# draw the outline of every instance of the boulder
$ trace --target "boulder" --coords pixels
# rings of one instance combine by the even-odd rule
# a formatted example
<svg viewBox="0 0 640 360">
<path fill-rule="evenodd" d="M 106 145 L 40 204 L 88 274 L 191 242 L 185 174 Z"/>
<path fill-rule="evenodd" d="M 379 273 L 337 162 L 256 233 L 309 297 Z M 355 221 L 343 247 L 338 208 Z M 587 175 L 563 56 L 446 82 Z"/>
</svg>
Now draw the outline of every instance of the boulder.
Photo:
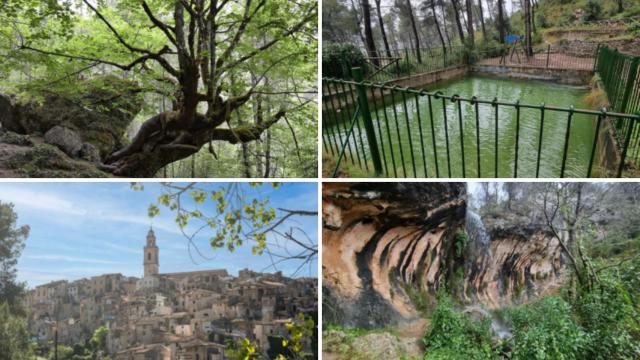
<svg viewBox="0 0 640 360">
<path fill-rule="evenodd" d="M 142 106 L 142 99 L 139 88 L 136 83 L 113 76 L 102 76 L 79 82 L 73 94 L 51 93 L 46 93 L 32 100 L 18 103 L 13 95 L 0 94 L 0 127 L 21 134 L 45 134 L 55 127 L 63 127 L 73 131 L 80 136 L 81 142 L 88 142 L 98 150 L 101 157 L 108 155 L 122 146 L 127 128 Z M 73 147 L 74 151 L 80 150 Z"/>
<path fill-rule="evenodd" d="M 84 160 L 95 163 L 99 163 L 101 159 L 100 158 L 100 153 L 98 149 L 93 145 L 90 143 L 83 143 L 79 153 L 79 157 Z"/>
<path fill-rule="evenodd" d="M 45 133 L 44 139 L 46 143 L 56 146 L 68 155 L 72 157 L 79 157 L 83 144 L 82 138 L 77 133 L 72 130 L 62 126 L 55 126 Z"/>
</svg>

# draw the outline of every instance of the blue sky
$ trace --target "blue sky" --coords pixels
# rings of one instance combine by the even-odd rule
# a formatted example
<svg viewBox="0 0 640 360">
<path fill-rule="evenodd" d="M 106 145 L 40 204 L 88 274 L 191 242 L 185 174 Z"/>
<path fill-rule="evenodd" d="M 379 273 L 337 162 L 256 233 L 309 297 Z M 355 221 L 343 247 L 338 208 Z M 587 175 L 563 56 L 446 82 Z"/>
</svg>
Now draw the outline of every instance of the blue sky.
<svg viewBox="0 0 640 360">
<path fill-rule="evenodd" d="M 160 185 L 155 183 L 145 183 L 145 191 L 132 191 L 130 183 L 122 182 L 76 183 L 64 182 L 53 183 L 32 182 L 28 183 L 0 183 L 0 201 L 14 203 L 19 225 L 27 224 L 32 228 L 18 265 L 18 278 L 30 287 L 60 279 L 73 280 L 108 273 L 121 273 L 128 276 L 142 277 L 142 250 L 149 227 L 153 225 L 160 251 L 160 273 L 225 268 L 235 276 L 240 269 L 249 268 L 259 272 L 272 264 L 268 256 L 251 255 L 250 246 L 245 245 L 232 254 L 224 249 L 213 251 L 207 242 L 212 232 L 205 233 L 193 240 L 209 261 L 194 255 L 194 263 L 187 250 L 187 241 L 174 221 L 175 215 L 162 208 L 161 215 L 153 219 L 147 217 L 148 206 L 160 195 Z M 243 183 L 244 193 L 248 196 L 261 198 L 268 196 L 273 207 L 317 211 L 317 183 L 286 183 L 274 190 L 269 184 L 254 189 Z M 294 226 L 304 230 L 312 243 L 317 244 L 317 217 L 304 217 L 288 223 L 284 230 Z M 294 274 L 299 262 L 287 262 L 277 267 L 286 275 Z M 317 263 L 315 261 L 300 272 L 298 276 L 317 276 Z M 212 191 L 226 183 L 203 183 L 198 185 Z"/>
</svg>

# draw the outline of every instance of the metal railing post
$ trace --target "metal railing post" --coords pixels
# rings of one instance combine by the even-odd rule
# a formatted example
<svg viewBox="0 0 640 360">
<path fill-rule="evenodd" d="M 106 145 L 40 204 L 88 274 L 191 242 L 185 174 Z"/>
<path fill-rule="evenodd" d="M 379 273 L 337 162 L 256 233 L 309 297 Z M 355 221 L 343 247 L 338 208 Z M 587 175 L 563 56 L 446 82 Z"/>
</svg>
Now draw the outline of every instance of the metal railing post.
<svg viewBox="0 0 640 360">
<path fill-rule="evenodd" d="M 547 70 L 549 67 L 550 53 L 550 49 L 551 45 L 549 43 L 547 51 L 546 66 Z"/>
<path fill-rule="evenodd" d="M 595 58 L 593 71 L 595 72 L 597 71 L 599 56 L 601 45 L 601 43 L 598 43 L 595 55 Z"/>
<path fill-rule="evenodd" d="M 634 109 L 629 109 L 628 102 L 633 89 L 635 84 L 635 81 L 640 63 L 640 57 L 633 60 L 630 66 L 629 75 L 627 79 L 626 87 L 624 93 L 622 102 L 620 106 L 619 111 L 624 112 L 629 112 Z"/>
<path fill-rule="evenodd" d="M 618 178 L 622 177 L 622 175 L 626 158 L 629 145 L 631 138 L 631 132 L 634 120 L 632 119 L 628 119 L 629 124 L 628 127 L 623 146 L 623 151 L 622 151 L 620 163 L 618 168 L 617 175 Z M 640 113 L 637 114 L 640 115 Z"/>
<path fill-rule="evenodd" d="M 375 172 L 377 175 L 382 174 L 383 169 L 377 144 L 376 135 L 368 105 L 368 101 L 365 88 L 363 84 L 363 75 L 362 68 L 356 67 L 352 69 L 355 80 L 358 84 L 356 86 L 359 107 L 363 120 L 368 141 Z"/>
</svg>

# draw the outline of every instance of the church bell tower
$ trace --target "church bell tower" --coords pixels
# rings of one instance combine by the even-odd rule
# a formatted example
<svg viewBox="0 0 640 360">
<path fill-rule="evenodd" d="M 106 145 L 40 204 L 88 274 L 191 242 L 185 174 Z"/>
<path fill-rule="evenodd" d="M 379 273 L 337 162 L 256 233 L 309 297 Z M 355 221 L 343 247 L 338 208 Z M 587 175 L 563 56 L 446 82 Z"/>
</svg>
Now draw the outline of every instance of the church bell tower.
<svg viewBox="0 0 640 360">
<path fill-rule="evenodd" d="M 146 238 L 146 245 L 144 248 L 144 259 L 143 263 L 144 267 L 144 275 L 145 277 L 157 275 L 159 271 L 159 261 L 158 257 L 159 253 L 159 249 L 156 245 L 156 238 L 152 228 L 150 228 Z"/>
</svg>

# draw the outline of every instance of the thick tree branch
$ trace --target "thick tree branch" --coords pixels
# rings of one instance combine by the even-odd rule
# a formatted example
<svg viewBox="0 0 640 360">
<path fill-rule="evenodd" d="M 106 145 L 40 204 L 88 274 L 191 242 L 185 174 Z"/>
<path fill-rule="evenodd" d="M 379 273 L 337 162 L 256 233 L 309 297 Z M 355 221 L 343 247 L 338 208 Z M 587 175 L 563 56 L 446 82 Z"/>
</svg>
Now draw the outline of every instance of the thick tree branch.
<svg viewBox="0 0 640 360">
<path fill-rule="evenodd" d="M 285 110 L 280 110 L 270 119 L 262 123 L 257 125 L 241 127 L 233 129 L 215 129 L 212 131 L 211 138 L 213 140 L 225 141 L 233 144 L 251 142 L 260 139 L 262 133 L 277 122 L 281 118 L 285 115 Z"/>
<path fill-rule="evenodd" d="M 169 40 L 173 44 L 177 47 L 177 43 L 174 37 L 169 30 L 173 30 L 166 24 L 157 19 L 153 14 L 151 10 L 147 4 L 146 1 L 142 1 L 142 6 L 144 10 L 148 17 L 154 25 L 161 29 L 165 35 Z"/>
</svg>

